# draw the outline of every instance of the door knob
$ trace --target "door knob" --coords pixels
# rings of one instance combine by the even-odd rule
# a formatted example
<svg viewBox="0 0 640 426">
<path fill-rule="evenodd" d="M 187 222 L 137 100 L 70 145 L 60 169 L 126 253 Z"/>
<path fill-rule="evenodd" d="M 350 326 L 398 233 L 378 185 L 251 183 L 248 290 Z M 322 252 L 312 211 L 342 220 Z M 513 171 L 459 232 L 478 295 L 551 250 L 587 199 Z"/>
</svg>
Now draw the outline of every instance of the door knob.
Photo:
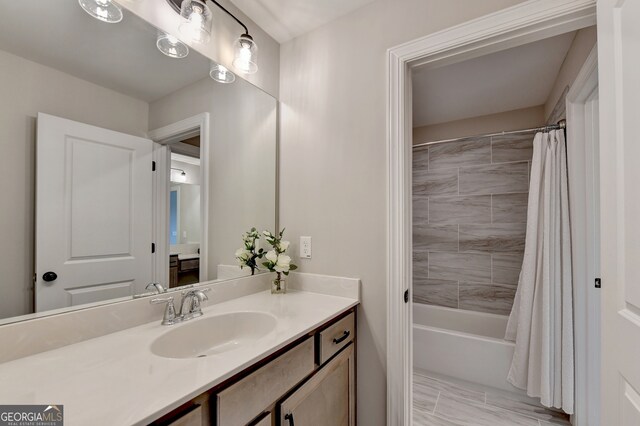
<svg viewBox="0 0 640 426">
<path fill-rule="evenodd" d="M 55 281 L 57 278 L 57 274 L 54 272 L 51 271 L 44 273 L 42 278 L 43 278 L 44 281 L 49 282 Z"/>
</svg>

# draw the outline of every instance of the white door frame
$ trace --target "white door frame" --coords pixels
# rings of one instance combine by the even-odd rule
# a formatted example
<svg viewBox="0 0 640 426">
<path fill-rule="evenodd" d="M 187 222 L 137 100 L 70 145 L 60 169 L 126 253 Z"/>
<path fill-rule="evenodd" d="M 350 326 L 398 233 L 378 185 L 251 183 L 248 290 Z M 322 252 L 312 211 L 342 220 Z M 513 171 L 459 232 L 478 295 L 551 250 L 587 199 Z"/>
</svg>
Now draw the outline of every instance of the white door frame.
<svg viewBox="0 0 640 426">
<path fill-rule="evenodd" d="M 154 265 L 155 280 L 168 286 L 169 280 L 169 252 L 170 248 L 168 231 L 169 221 L 169 199 L 168 195 L 169 185 L 170 153 L 166 145 L 198 129 L 200 137 L 200 177 L 201 205 L 200 226 L 201 232 L 199 274 L 199 282 L 205 282 L 209 280 L 208 267 L 208 246 L 209 184 L 210 114 L 205 112 L 148 132 L 148 137 L 159 144 L 154 151 L 154 161 L 156 161 L 156 175 L 154 181 L 154 236 L 156 244 L 156 253 Z"/>
<path fill-rule="evenodd" d="M 387 137 L 387 287 L 388 291 L 387 314 L 387 424 L 391 426 L 411 424 L 412 321 L 411 304 L 404 301 L 405 292 L 411 290 L 412 275 L 411 170 L 412 147 L 411 122 L 411 68 L 418 66 L 439 66 L 484 55 L 550 37 L 596 24 L 595 0 L 529 0 L 529 1 L 401 45 L 388 50 Z"/>
<path fill-rule="evenodd" d="M 599 276 L 599 201 L 597 197 L 599 186 L 599 178 L 597 166 L 599 162 L 599 140 L 598 111 L 592 107 L 598 96 L 597 48 L 594 47 L 572 85 L 566 97 L 567 115 L 567 140 L 569 184 L 573 254 L 575 339 L 575 397 L 577 403 L 574 424 L 581 426 L 596 426 L 600 424 L 600 290 L 595 288 L 594 279 Z"/>
</svg>

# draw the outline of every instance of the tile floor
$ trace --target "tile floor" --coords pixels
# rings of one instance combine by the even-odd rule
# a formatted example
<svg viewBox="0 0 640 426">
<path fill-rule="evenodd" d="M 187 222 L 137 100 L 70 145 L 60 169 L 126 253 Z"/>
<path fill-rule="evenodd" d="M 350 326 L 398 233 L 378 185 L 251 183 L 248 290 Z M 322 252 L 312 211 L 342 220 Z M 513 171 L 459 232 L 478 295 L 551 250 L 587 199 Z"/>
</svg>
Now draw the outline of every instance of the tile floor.
<svg viewBox="0 0 640 426">
<path fill-rule="evenodd" d="M 413 423 L 417 426 L 546 426 L 559 425 L 570 426 L 568 415 L 560 412 L 544 408 L 516 395 L 511 395 L 506 392 L 475 386 L 462 385 L 439 378 L 428 377 L 428 373 L 414 370 L 413 379 L 414 404 Z"/>
</svg>

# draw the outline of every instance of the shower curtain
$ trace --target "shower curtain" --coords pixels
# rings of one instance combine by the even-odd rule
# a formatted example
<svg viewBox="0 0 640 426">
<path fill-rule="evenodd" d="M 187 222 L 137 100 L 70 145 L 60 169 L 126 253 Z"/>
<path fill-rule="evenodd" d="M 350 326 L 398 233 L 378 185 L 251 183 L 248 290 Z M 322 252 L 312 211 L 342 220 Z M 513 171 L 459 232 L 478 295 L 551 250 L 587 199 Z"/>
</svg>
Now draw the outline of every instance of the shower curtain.
<svg viewBox="0 0 640 426">
<path fill-rule="evenodd" d="M 535 134 L 533 145 L 525 249 L 523 263 L 513 307 L 509 318 L 505 339 L 515 341 L 515 350 L 507 381 L 515 386 L 526 390 L 529 396 L 539 397 L 543 405 L 562 409 L 572 415 L 574 408 L 574 366 L 571 250 L 568 197 L 566 150 L 563 129 Z"/>
</svg>

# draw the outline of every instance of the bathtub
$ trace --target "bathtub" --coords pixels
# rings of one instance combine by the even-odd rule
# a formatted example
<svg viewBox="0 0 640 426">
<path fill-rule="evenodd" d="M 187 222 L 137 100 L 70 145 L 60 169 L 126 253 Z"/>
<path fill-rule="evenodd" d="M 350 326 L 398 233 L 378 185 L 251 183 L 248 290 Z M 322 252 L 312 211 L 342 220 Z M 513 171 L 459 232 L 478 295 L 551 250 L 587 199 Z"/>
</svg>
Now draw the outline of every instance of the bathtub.
<svg viewBox="0 0 640 426">
<path fill-rule="evenodd" d="M 514 350 L 514 343 L 504 340 L 508 316 L 461 310 L 429 305 L 413 303 L 413 360 L 414 368 L 468 382 L 523 394 L 524 392 L 512 386 L 506 379 L 510 366 Z"/>
</svg>

